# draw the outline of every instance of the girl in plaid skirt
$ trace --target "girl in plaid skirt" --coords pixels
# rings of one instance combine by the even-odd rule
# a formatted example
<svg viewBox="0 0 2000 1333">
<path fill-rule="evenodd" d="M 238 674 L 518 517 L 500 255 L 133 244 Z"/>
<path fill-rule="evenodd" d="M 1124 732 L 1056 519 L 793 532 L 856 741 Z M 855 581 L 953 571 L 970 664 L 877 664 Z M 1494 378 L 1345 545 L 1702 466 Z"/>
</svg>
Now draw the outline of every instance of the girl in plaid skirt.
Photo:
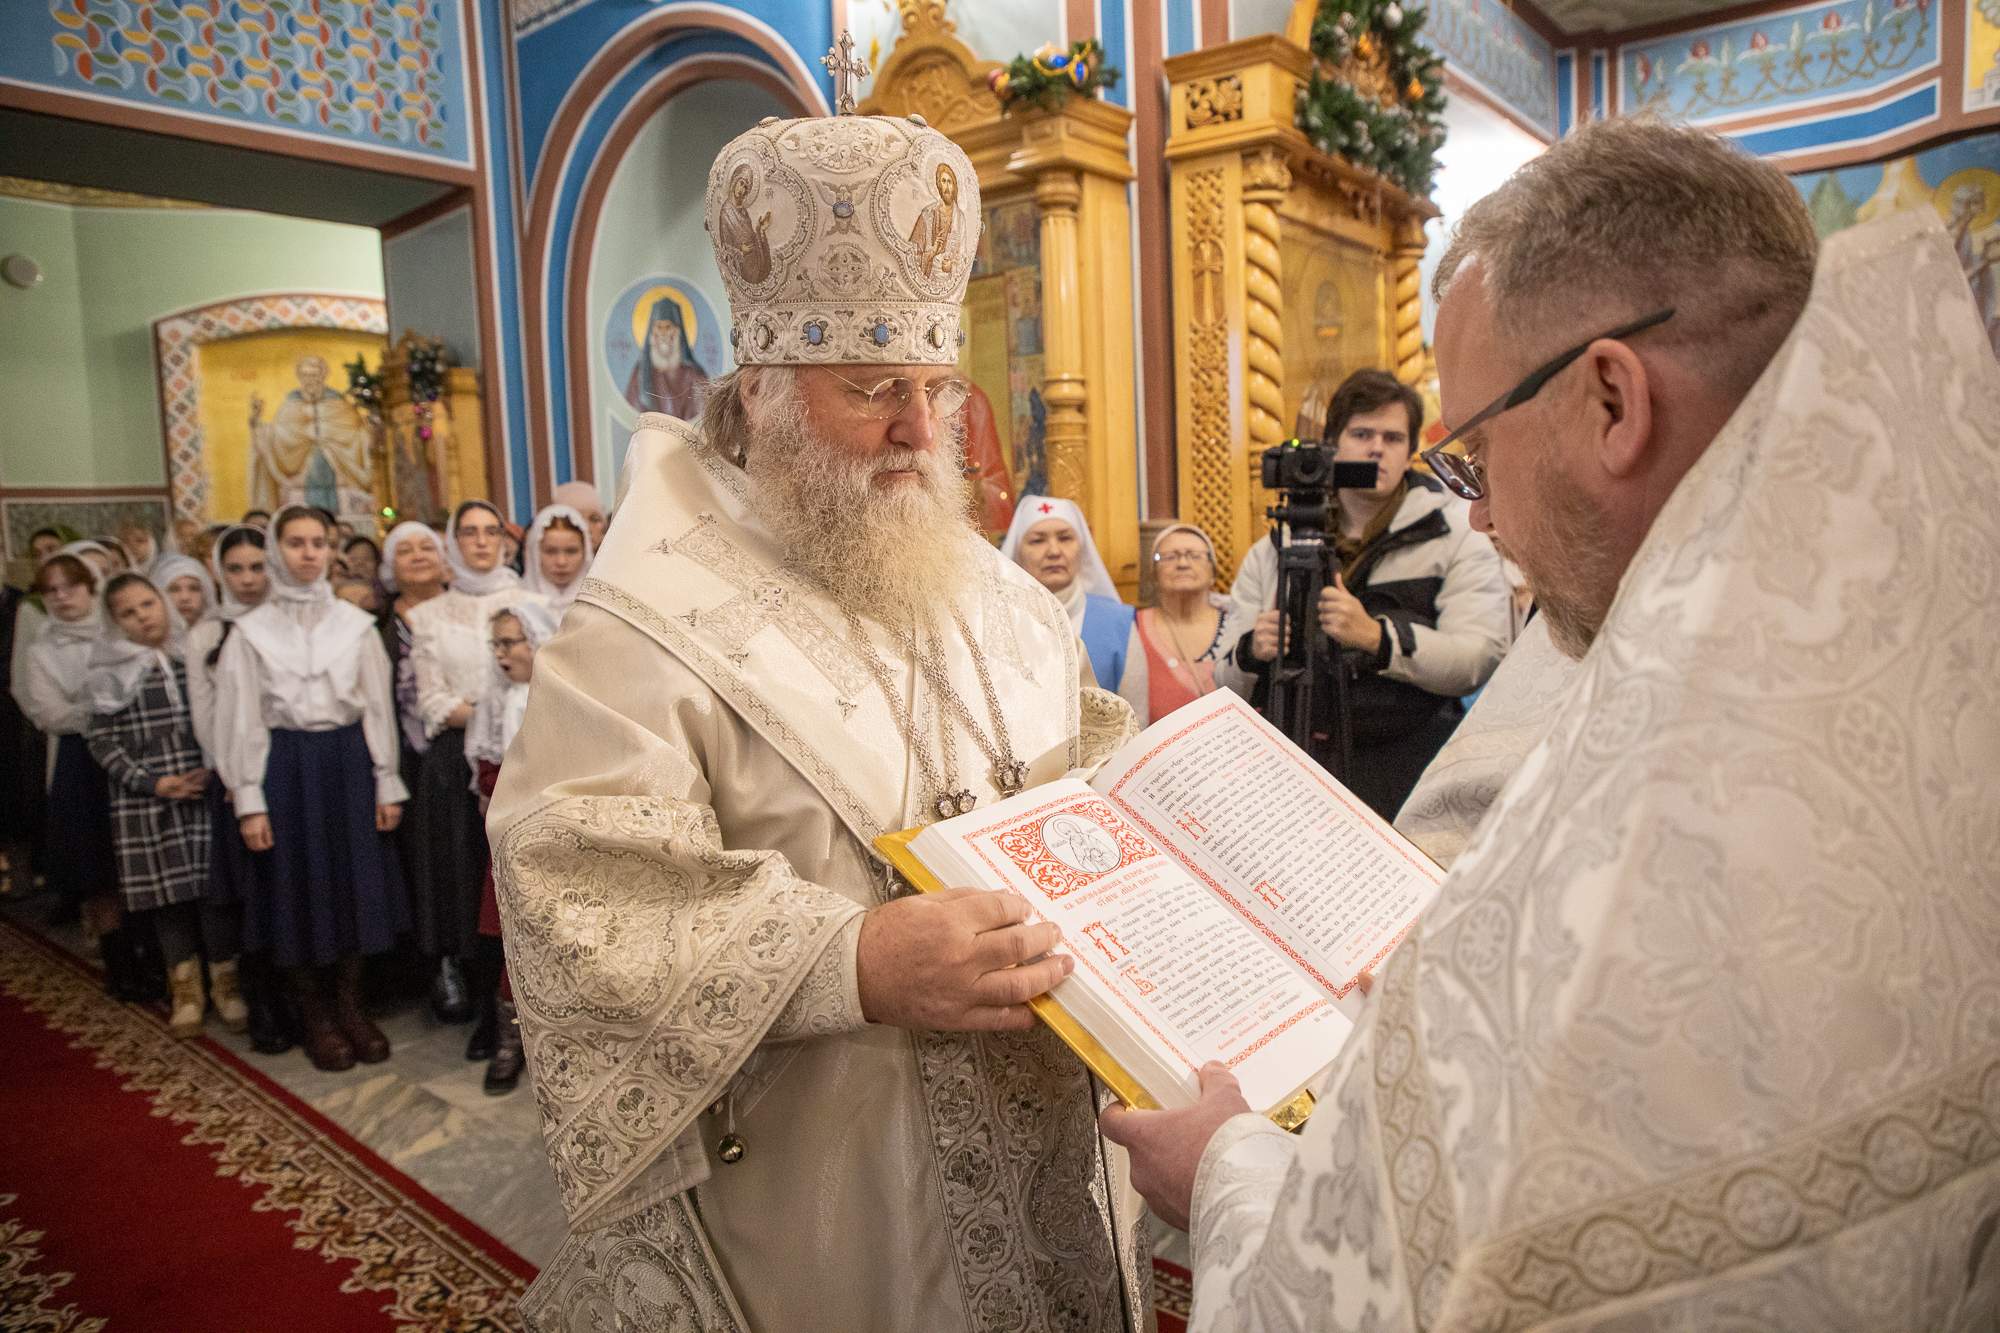
<svg viewBox="0 0 2000 1333">
<path fill-rule="evenodd" d="M 209 881 L 209 827 L 202 797 L 209 776 L 193 733 L 183 661 L 184 629 L 175 610 L 145 576 L 126 572 L 108 582 L 103 607 L 115 631 L 104 636 L 91 653 L 86 687 L 93 715 L 86 734 L 91 754 L 108 775 L 120 892 L 128 918 L 148 921 L 156 932 L 168 973 L 174 1035 L 187 1038 L 200 1032 L 204 1002 L 197 954 L 204 934 L 197 909 Z M 208 940 L 211 961 L 235 963 L 235 940 L 225 928 L 222 938 Z"/>
</svg>

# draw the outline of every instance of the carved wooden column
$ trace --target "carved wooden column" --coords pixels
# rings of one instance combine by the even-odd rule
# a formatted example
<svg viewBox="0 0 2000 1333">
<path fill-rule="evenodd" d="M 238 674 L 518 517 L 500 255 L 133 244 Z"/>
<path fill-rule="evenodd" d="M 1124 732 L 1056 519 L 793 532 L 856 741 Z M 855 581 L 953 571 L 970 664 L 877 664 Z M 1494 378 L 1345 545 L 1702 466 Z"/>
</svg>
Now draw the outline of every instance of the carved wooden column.
<svg viewBox="0 0 2000 1333">
<path fill-rule="evenodd" d="M 1077 501 L 1088 517 L 1092 508 L 1087 455 L 1089 446 L 1087 377 L 1083 373 L 1083 315 L 1078 268 L 1077 210 L 1083 191 L 1076 171 L 1051 169 L 1036 178 L 1035 195 L 1041 218 L 1040 249 L 1043 311 L 1044 399 L 1047 410 L 1045 439 L 1050 489 L 1054 494 Z"/>
<path fill-rule="evenodd" d="M 1166 155 L 1170 166 L 1180 514 L 1208 531 L 1217 546 L 1219 582 L 1229 583 L 1244 553 L 1270 529 L 1259 470 L 1263 451 L 1290 436 L 1302 398 L 1317 379 L 1336 380 L 1365 365 L 1385 365 L 1414 380 L 1422 365 L 1420 261 L 1424 221 L 1436 211 L 1382 179 L 1318 151 L 1294 124 L 1297 92 L 1312 77 L 1313 59 L 1301 41 L 1278 32 L 1185 54 L 1164 62 L 1172 90 Z M 1311 5 L 1294 11 L 1309 34 Z"/>
<path fill-rule="evenodd" d="M 1008 171 L 1031 180 L 1039 213 L 1046 436 L 1050 491 L 1080 503 L 1111 575 L 1126 595 L 1134 594 L 1139 583 L 1137 389 L 1135 370 L 1130 211 L 1126 186 L 1134 175 L 1125 144 L 1132 113 L 1095 99 L 1072 98 L 1058 111 L 1017 111 L 1007 118 L 1020 124 L 1021 143 L 1008 160 Z"/>
<path fill-rule="evenodd" d="M 1420 267 L 1426 246 L 1423 216 L 1405 218 L 1397 228 L 1391 256 L 1393 317 L 1391 343 L 1392 364 L 1397 377 L 1406 383 L 1415 384 L 1424 376 L 1426 360 L 1422 324 L 1422 284 Z"/>
<path fill-rule="evenodd" d="M 1291 435 L 1284 409 L 1283 332 L 1281 314 L 1284 305 L 1279 210 L 1291 186 L 1291 176 L 1283 150 L 1266 144 L 1244 153 L 1242 166 L 1245 269 L 1245 349 L 1247 420 L 1246 486 L 1253 505 L 1265 498 L 1261 484 L 1261 454 Z"/>
</svg>

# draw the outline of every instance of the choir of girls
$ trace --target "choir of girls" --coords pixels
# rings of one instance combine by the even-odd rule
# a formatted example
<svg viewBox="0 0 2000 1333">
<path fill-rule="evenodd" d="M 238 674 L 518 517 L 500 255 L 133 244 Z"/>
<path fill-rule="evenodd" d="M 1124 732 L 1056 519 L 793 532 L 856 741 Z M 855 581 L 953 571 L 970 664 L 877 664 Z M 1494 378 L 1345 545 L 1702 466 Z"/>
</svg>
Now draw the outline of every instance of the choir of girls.
<svg viewBox="0 0 2000 1333">
<path fill-rule="evenodd" d="M 397 524 L 378 548 L 319 510 L 295 505 L 160 545 L 141 524 L 83 541 L 49 530 L 34 535 L 35 578 L 7 603 L 9 693 L 35 757 L 36 863 L 56 901 L 52 920 L 81 920 L 104 962 L 107 991 L 125 1001 L 165 1000 L 172 1033 L 192 1038 L 211 1022 L 273 1055 L 299 1045 L 315 1066 L 332 1071 L 390 1058 L 390 1041 L 370 1015 L 363 984 L 366 961 L 406 945 L 422 958 L 436 1020 L 473 1023 L 466 1058 L 489 1061 L 485 1089 L 501 1094 L 515 1087 L 524 1063 L 505 971 L 483 828 L 484 807 L 526 703 L 533 657 L 580 590 L 593 550 L 593 523 L 576 507 L 552 504 L 537 514 L 510 567 L 513 536 L 497 507 L 468 500 L 441 532 L 417 521 Z M 9 861 L 10 883 L 28 872 Z"/>
</svg>

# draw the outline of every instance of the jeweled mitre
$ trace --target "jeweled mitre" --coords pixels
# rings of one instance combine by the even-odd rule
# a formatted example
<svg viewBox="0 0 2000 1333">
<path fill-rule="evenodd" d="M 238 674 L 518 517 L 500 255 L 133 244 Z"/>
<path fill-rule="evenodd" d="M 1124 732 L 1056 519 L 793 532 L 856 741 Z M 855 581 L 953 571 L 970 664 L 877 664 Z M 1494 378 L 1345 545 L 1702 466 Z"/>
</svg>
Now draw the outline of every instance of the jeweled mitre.
<svg viewBox="0 0 2000 1333">
<path fill-rule="evenodd" d="M 711 167 L 706 194 L 706 221 L 732 309 L 731 340 L 738 364 L 953 364 L 960 354 L 962 304 L 979 237 L 981 218 L 977 178 L 965 153 L 920 117 L 847 116 L 767 120 L 729 142 Z"/>
</svg>

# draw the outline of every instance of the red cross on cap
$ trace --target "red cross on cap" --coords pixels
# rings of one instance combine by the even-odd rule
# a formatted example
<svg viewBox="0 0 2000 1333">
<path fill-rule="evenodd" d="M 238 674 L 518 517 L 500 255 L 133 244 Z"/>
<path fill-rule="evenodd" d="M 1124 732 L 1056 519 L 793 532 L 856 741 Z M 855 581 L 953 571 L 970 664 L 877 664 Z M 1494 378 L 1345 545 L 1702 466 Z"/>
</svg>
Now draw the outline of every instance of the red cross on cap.
<svg viewBox="0 0 2000 1333">
<path fill-rule="evenodd" d="M 1046 514 L 1052 512 L 1053 507 L 1051 503 L 1044 501 L 1039 508 L 1039 512 Z"/>
</svg>

